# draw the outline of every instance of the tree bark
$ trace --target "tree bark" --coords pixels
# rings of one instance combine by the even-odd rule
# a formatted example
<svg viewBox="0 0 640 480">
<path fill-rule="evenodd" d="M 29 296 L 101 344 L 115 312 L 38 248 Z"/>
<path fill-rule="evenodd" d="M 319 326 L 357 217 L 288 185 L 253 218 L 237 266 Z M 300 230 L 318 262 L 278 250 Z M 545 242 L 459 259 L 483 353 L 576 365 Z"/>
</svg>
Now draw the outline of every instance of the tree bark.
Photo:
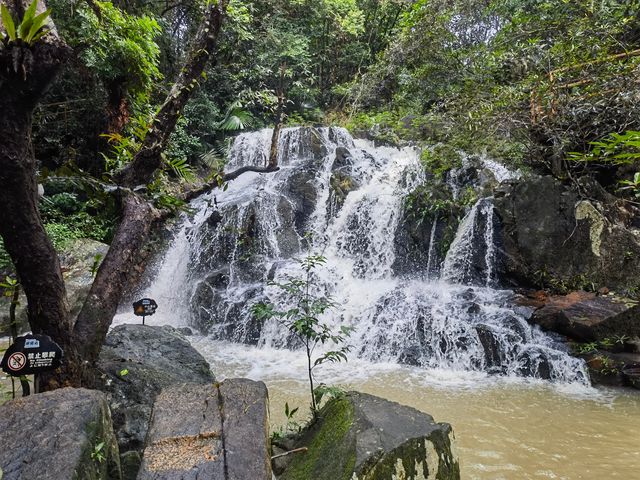
<svg viewBox="0 0 640 480">
<path fill-rule="evenodd" d="M 130 117 L 129 107 L 127 99 L 127 94 L 126 83 L 124 79 L 120 78 L 111 81 L 106 84 L 106 89 L 108 93 L 107 107 L 106 116 L 107 120 L 106 133 L 121 133 L 128 122 Z"/>
<path fill-rule="evenodd" d="M 284 114 L 285 90 L 285 82 L 286 62 L 280 65 L 280 73 L 278 89 L 277 91 L 278 95 L 275 124 L 272 136 L 269 157 L 267 167 L 273 169 L 277 168 L 278 162 L 278 147 Z"/>
<path fill-rule="evenodd" d="M 79 357 L 83 359 L 83 365 L 90 367 L 97 359 L 110 325 L 115 314 L 124 290 L 128 285 L 133 271 L 139 264 L 136 257 L 141 253 L 153 226 L 159 215 L 146 200 L 134 193 L 127 193 L 123 200 L 122 217 L 107 254 L 99 269 L 83 306 L 76 320 L 72 338 Z M 80 375 L 83 379 L 87 378 L 84 366 Z"/>
<path fill-rule="evenodd" d="M 57 255 L 43 225 L 38 209 L 38 198 L 36 174 L 37 167 L 31 142 L 32 112 L 70 52 L 65 43 L 60 40 L 53 29 L 42 40 L 31 46 L 11 42 L 0 45 L 0 235 L 13 262 L 28 300 L 28 316 L 30 325 L 34 333 L 43 333 L 49 335 L 64 348 L 68 347 L 69 334 L 71 329 L 64 283 Z M 13 14 L 14 18 L 19 18 L 25 7 L 21 1 L 11 2 L 3 1 Z M 45 6 L 41 3 L 39 11 Z"/>
</svg>

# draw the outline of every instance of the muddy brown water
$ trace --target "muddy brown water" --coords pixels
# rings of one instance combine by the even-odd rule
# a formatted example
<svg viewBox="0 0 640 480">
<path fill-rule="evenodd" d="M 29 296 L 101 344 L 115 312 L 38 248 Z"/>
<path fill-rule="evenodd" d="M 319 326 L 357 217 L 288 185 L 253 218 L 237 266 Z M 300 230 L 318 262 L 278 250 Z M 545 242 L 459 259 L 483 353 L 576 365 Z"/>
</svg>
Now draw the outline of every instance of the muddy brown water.
<svg viewBox="0 0 640 480">
<path fill-rule="evenodd" d="M 634 391 L 599 389 L 577 385 L 552 385 L 547 382 L 513 378 L 497 378 L 478 373 L 426 370 L 395 365 L 379 365 L 355 360 L 345 364 L 329 366 L 318 371 L 318 381 L 334 384 L 380 396 L 431 414 L 437 421 L 450 423 L 454 429 L 463 480 L 587 479 L 592 480 L 622 479 L 631 480 L 640 479 L 640 396 Z M 191 341 L 211 364 L 218 379 L 242 376 L 264 381 L 269 389 L 272 430 L 280 428 L 286 423 L 284 404 L 304 410 L 308 402 L 308 387 L 304 379 L 304 358 L 292 352 L 272 349 L 260 349 L 195 337 Z"/>
</svg>

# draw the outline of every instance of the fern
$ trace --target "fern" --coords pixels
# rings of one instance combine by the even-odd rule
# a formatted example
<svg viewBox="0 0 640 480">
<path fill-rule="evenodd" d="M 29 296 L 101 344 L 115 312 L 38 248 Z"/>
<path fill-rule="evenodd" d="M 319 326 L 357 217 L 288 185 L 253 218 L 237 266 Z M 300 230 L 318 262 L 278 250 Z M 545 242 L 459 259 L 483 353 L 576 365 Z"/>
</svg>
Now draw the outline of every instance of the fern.
<svg viewBox="0 0 640 480">
<path fill-rule="evenodd" d="M 193 181 L 195 178 L 195 174 L 191 166 L 188 164 L 186 159 L 182 158 L 177 158 L 175 159 L 165 160 L 165 162 L 170 169 L 179 177 L 186 181 Z"/>
<path fill-rule="evenodd" d="M 223 119 L 218 124 L 217 128 L 220 130 L 225 132 L 242 130 L 251 125 L 253 119 L 250 113 L 242 108 L 242 105 L 240 101 L 234 101 L 229 107 Z"/>
</svg>

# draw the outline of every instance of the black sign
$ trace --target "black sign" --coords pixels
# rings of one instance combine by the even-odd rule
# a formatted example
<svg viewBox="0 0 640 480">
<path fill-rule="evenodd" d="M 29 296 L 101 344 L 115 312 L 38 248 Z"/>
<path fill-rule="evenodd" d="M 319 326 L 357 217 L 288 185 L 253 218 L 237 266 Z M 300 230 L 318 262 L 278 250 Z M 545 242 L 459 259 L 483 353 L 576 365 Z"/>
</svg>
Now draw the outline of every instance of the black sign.
<svg viewBox="0 0 640 480">
<path fill-rule="evenodd" d="M 49 336 L 37 334 L 37 335 L 28 334 L 28 335 L 17 337 L 15 342 L 7 349 L 0 364 L 3 371 L 12 376 L 20 376 L 38 373 L 55 369 L 60 365 L 63 355 L 62 349 Z"/>
<path fill-rule="evenodd" d="M 137 316 L 141 316 L 143 317 L 152 315 L 155 313 L 158 306 L 154 299 L 147 298 L 142 299 L 137 301 L 133 303 L 134 314 Z"/>
</svg>

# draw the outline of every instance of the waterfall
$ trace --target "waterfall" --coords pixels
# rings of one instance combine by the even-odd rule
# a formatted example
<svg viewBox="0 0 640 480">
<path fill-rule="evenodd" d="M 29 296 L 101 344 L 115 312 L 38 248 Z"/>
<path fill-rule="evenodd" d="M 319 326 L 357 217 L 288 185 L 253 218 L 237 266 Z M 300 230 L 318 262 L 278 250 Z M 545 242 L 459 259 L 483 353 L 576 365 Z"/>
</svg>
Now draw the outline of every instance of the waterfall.
<svg viewBox="0 0 640 480">
<path fill-rule="evenodd" d="M 279 171 L 267 174 L 247 173 L 229 184 L 229 189 L 204 195 L 193 202 L 194 214 L 186 215 L 144 294 L 154 297 L 161 306 L 154 321 L 179 325 L 191 325 L 208 334 L 211 341 L 222 340 L 280 348 L 295 348 L 287 331 L 274 321 L 262 324 L 254 319 L 249 308 L 255 303 L 267 300 L 285 309 L 288 299 L 270 281 L 302 276 L 301 266 L 294 260 L 312 252 L 324 255 L 327 265 L 316 272 L 318 289 L 332 298 L 339 308 L 326 314 L 321 320 L 335 327 L 346 324 L 355 328 L 349 340 L 353 347 L 352 354 L 374 362 L 396 362 L 420 366 L 467 370 L 482 370 L 496 374 L 539 377 L 561 382 L 589 382 L 583 362 L 570 356 L 556 341 L 526 321 L 525 312 L 513 304 L 513 292 L 495 288 L 497 278 L 493 204 L 491 198 L 480 199 L 461 222 L 442 269 L 441 279 L 435 279 L 438 218 L 434 218 L 429 237 L 427 271 L 396 275 L 392 267 L 399 254 L 394 241 L 401 228 L 405 197 L 425 180 L 417 149 L 410 148 L 374 147 L 370 141 L 352 139 L 344 128 L 285 128 L 280 136 Z M 232 148 L 227 168 L 263 164 L 268 152 L 271 130 L 239 134 Z"/>
<path fill-rule="evenodd" d="M 437 231 L 438 219 L 437 215 L 435 215 L 433 221 L 430 235 L 429 240 L 429 244 L 427 262 L 427 278 L 431 278 L 434 268 L 433 262 L 435 261 L 435 256 L 436 240 L 435 236 Z"/>
<path fill-rule="evenodd" d="M 491 287 L 494 281 L 496 259 L 494 206 L 491 198 L 485 198 L 477 201 L 462 220 L 445 258 L 442 273 L 442 279 L 453 283 L 474 284 L 478 283 Z"/>
</svg>

